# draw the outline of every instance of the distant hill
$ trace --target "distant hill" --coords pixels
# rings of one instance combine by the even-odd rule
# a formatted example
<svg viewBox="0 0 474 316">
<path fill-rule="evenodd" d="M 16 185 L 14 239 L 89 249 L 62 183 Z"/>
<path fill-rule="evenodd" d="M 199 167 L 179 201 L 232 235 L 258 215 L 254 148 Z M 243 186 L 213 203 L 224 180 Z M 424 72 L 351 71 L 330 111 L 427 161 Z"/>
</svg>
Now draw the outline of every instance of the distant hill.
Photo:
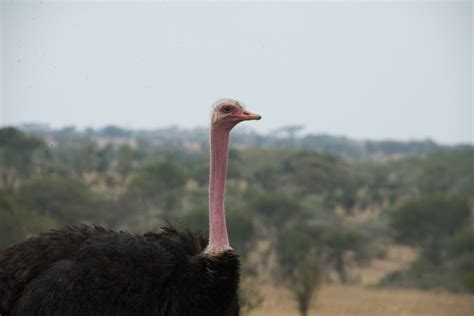
<svg viewBox="0 0 474 316">
<path fill-rule="evenodd" d="M 232 144 L 237 147 L 297 149 L 315 151 L 339 155 L 351 159 L 359 160 L 368 159 L 391 159 L 409 156 L 419 156 L 451 149 L 462 148 L 472 148 L 472 145 L 445 145 L 439 144 L 429 139 L 409 141 L 383 140 L 379 141 L 367 140 L 361 141 L 342 136 L 337 136 L 325 134 L 314 134 L 298 135 L 297 128 L 284 127 L 274 133 L 262 134 L 248 128 L 236 130 L 233 134 Z M 88 128 L 80 131 L 74 127 L 68 127 L 60 129 L 53 129 L 43 124 L 30 123 L 17 127 L 26 132 L 36 134 L 57 141 L 66 141 L 70 138 L 88 138 L 101 144 L 124 144 L 143 147 L 149 146 L 153 147 L 166 146 L 176 148 L 181 146 L 185 149 L 200 150 L 208 149 L 208 129 L 200 127 L 188 129 L 180 128 L 176 126 L 145 130 L 135 130 L 112 126 L 96 129 Z"/>
</svg>

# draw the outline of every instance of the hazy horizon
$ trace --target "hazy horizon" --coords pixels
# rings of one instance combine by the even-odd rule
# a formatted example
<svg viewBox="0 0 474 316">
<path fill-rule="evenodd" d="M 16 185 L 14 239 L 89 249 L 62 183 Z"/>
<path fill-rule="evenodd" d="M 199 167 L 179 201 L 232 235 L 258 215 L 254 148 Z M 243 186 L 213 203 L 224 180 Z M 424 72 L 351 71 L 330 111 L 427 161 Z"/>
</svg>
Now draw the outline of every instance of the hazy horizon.
<svg viewBox="0 0 474 316">
<path fill-rule="evenodd" d="M 44 122 L 55 128 L 74 125 L 80 128 L 112 125 L 133 129 L 161 128 L 175 125 L 182 128 L 205 127 L 208 123 L 212 102 L 228 96 L 242 101 L 249 109 L 262 115 L 264 120 L 241 126 L 265 133 L 282 126 L 303 124 L 305 133 L 338 135 L 360 140 L 432 140 L 444 144 L 473 143 L 472 84 L 473 5 L 471 1 L 447 2 L 369 2 L 261 3 L 237 2 L 228 3 L 80 2 L 1 1 L 1 126 Z"/>
</svg>

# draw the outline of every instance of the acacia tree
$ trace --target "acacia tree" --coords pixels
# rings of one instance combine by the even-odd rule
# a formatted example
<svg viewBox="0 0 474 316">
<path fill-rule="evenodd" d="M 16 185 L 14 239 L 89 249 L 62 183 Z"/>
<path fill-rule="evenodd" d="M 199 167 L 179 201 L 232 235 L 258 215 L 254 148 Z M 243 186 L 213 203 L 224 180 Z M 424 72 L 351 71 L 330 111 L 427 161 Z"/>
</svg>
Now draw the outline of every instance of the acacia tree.
<svg viewBox="0 0 474 316">
<path fill-rule="evenodd" d="M 438 195 L 432 195 L 423 197 L 418 199 L 407 201 L 390 214 L 390 224 L 396 238 L 399 242 L 421 248 L 425 258 L 429 260 L 432 264 L 437 265 L 441 263 L 442 245 L 446 240 L 468 224 L 470 215 L 470 210 L 467 200 L 459 197 Z"/>
<path fill-rule="evenodd" d="M 324 238 L 324 243 L 326 247 L 326 259 L 335 269 L 338 274 L 341 283 L 347 283 L 348 279 L 347 270 L 348 260 L 348 256 L 351 252 L 355 260 L 362 263 L 367 258 L 364 245 L 364 237 L 359 232 L 347 229 L 343 230 L 335 230 L 328 233 Z"/>
<path fill-rule="evenodd" d="M 308 312 L 311 302 L 315 292 L 319 286 L 321 277 L 320 262 L 320 256 L 315 246 L 314 240 L 306 233 L 302 230 L 294 229 L 289 229 L 279 233 L 276 246 L 279 265 L 281 275 L 288 289 L 293 293 L 294 297 L 297 302 L 299 311 L 301 316 L 306 316 Z"/>
</svg>

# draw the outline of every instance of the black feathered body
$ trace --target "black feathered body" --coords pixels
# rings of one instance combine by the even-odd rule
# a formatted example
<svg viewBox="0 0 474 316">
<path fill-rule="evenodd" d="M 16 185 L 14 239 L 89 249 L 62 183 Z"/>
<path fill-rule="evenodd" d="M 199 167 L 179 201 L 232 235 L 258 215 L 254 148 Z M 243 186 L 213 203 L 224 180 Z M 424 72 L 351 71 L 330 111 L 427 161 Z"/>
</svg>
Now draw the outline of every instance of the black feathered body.
<svg viewBox="0 0 474 316">
<path fill-rule="evenodd" d="M 238 255 L 231 250 L 214 255 L 205 254 L 204 250 L 207 245 L 207 240 L 201 236 L 187 232 L 181 233 L 170 227 L 164 227 L 161 232 L 135 235 L 124 232 L 116 232 L 99 227 L 73 226 L 39 235 L 0 252 L 0 312 L 1 316 L 14 315 L 208 315 L 239 315 L 238 299 L 239 265 Z"/>
</svg>

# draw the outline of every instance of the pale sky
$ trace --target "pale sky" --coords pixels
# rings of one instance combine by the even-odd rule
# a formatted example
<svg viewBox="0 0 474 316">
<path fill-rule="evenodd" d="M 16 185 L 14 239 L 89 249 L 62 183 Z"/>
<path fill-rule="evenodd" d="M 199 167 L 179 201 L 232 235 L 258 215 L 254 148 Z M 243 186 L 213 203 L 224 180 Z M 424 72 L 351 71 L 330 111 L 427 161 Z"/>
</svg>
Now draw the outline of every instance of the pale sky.
<svg viewBox="0 0 474 316">
<path fill-rule="evenodd" d="M 307 132 L 336 134 L 359 139 L 390 139 L 405 140 L 430 138 L 443 143 L 472 143 L 474 121 L 472 106 L 473 3 L 469 1 L 422 2 L 418 1 L 390 2 L 239 2 L 215 3 L 209 2 L 168 3 L 146 2 L 1 1 L 1 124 L 5 126 L 29 122 L 47 123 L 54 127 L 69 125 L 99 127 L 111 124 L 131 128 L 153 128 L 175 125 L 183 127 L 205 126 L 209 122 L 211 105 L 217 98 L 230 97 L 243 101 L 247 108 L 262 115 L 262 121 L 246 123 L 259 131 L 267 132 L 284 125 L 302 124 Z"/>
</svg>

